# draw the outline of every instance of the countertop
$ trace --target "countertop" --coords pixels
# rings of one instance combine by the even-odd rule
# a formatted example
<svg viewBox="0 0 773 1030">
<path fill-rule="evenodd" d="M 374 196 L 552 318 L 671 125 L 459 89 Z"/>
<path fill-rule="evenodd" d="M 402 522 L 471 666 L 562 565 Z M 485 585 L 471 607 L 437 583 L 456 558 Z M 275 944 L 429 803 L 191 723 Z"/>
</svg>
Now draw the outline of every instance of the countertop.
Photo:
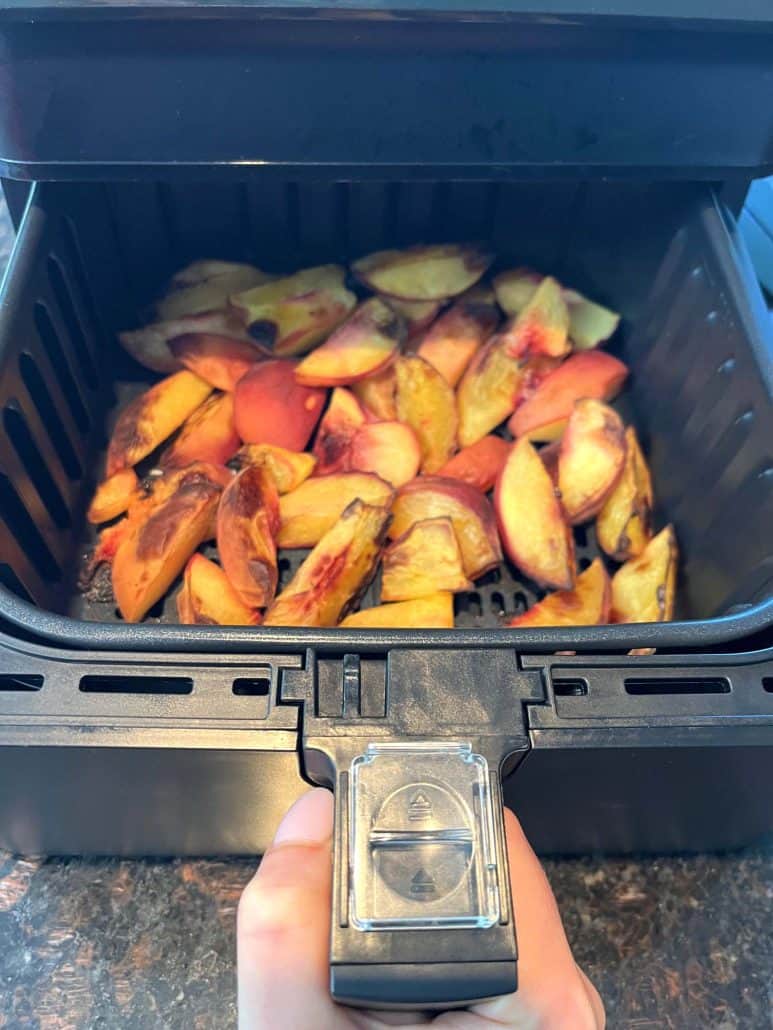
<svg viewBox="0 0 773 1030">
<path fill-rule="evenodd" d="M 0 1028 L 89 1028 L 199 1028 L 209 1030 L 235 1026 L 234 923 L 238 898 L 256 863 L 245 860 L 168 861 L 59 860 L 15 857 L 0 852 Z M 610 1027 L 631 1030 L 707 1028 L 762 1030 L 773 1027 L 773 848 L 724 856 L 624 859 L 550 859 L 546 865 L 576 957 L 604 997 Z M 12 239 L 11 227 L 0 207 L 0 274 Z"/>
</svg>

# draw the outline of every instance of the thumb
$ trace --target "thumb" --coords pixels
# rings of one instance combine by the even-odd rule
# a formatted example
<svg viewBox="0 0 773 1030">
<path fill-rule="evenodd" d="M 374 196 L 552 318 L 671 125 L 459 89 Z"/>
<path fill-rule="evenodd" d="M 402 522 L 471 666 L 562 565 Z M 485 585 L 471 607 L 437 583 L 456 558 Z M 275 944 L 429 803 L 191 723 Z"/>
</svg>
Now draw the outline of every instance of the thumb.
<svg viewBox="0 0 773 1030">
<path fill-rule="evenodd" d="M 333 1025 L 334 1013 L 328 986 L 328 956 L 332 863 L 333 797 L 329 790 L 315 789 L 302 796 L 283 818 L 273 842 L 251 882 L 246 887 L 239 904 L 237 942 L 239 1008 L 239 1024 L 244 1030 L 262 1027 L 286 1030 L 305 1030 L 312 1025 L 320 1030 Z"/>
</svg>

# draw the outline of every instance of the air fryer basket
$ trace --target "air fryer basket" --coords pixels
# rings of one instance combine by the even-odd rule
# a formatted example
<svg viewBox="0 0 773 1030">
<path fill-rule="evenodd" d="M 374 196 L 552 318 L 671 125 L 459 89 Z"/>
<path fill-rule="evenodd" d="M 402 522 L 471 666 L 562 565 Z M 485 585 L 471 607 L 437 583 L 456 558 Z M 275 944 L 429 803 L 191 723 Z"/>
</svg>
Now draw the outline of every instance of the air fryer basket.
<svg viewBox="0 0 773 1030">
<path fill-rule="evenodd" d="M 362 652 L 392 646 L 614 649 L 636 646 L 695 647 L 712 645 L 760 630 L 773 619 L 773 483 L 770 345 L 758 291 L 746 267 L 733 230 L 708 187 L 693 184 L 410 182 L 299 183 L 263 180 L 236 184 L 41 184 L 33 189 L 6 281 L 0 320 L 0 519 L 0 618 L 53 641 L 89 646 L 151 650 L 297 650 L 310 645 Z M 481 584 L 476 595 L 460 602 L 455 631 L 319 631 L 177 627 L 158 610 L 142 627 L 120 624 L 111 605 L 89 606 L 76 588 L 78 570 L 89 543 L 83 512 L 103 466 L 103 451 L 116 404 L 141 387 L 146 375 L 119 351 L 114 332 L 136 325 L 171 271 L 197 257 L 249 260 L 276 273 L 320 261 L 345 260 L 383 246 L 459 238 L 490 240 L 502 263 L 531 264 L 623 312 L 623 324 L 612 348 L 632 367 L 630 383 L 619 404 L 640 430 L 652 466 L 661 522 L 674 521 L 681 550 L 678 622 L 664 625 L 597 627 L 579 630 L 501 630 L 498 616 L 535 599 L 528 585 L 503 568 Z M 587 562 L 596 552 L 591 529 L 578 557 Z"/>
</svg>

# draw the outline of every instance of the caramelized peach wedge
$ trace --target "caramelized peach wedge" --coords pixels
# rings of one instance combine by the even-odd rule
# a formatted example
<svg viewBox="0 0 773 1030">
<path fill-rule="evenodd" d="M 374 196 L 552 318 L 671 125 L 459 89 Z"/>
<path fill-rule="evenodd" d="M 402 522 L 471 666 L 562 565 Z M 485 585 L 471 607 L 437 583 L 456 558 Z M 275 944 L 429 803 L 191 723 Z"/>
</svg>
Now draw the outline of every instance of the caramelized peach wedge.
<svg viewBox="0 0 773 1030">
<path fill-rule="evenodd" d="M 160 457 L 160 466 L 167 468 L 181 468 L 197 461 L 201 461 L 224 465 L 234 457 L 240 445 L 240 439 L 234 427 L 233 410 L 233 398 L 231 394 L 224 393 L 211 396 L 187 419 L 174 441 Z"/>
<path fill-rule="evenodd" d="M 308 386 L 328 386 L 347 385 L 379 371 L 393 360 L 398 347 L 405 335 L 405 323 L 386 303 L 374 297 L 360 305 L 354 312 L 325 342 L 302 360 L 295 371 L 298 383 Z"/>
<path fill-rule="evenodd" d="M 178 362 L 215 388 L 225 391 L 234 391 L 239 380 L 258 362 L 266 360 L 271 354 L 249 341 L 233 339 L 227 336 L 204 332 L 198 333 L 187 333 L 176 337 L 169 342 L 169 349 Z"/>
<path fill-rule="evenodd" d="M 561 441 L 558 460 L 558 485 L 563 506 L 569 521 L 574 525 L 588 521 L 598 513 L 622 474 L 626 458 L 626 443 L 624 426 L 618 414 L 605 403 L 591 399 L 583 399 L 576 403 Z"/>
<path fill-rule="evenodd" d="M 501 437 L 494 435 L 487 435 L 475 443 L 462 449 L 447 462 L 438 472 L 440 476 L 457 479 L 467 483 L 485 493 L 492 489 L 509 452 L 510 444 Z"/>
<path fill-rule="evenodd" d="M 264 608 L 274 599 L 278 580 L 276 537 L 279 526 L 279 500 L 275 482 L 269 471 L 262 466 L 250 466 L 239 473 L 223 492 L 217 515 L 217 545 L 224 572 L 241 602 L 251 608 Z"/>
<path fill-rule="evenodd" d="M 291 360 L 274 359 L 257 364 L 237 383 L 234 395 L 234 423 L 240 438 L 246 443 L 265 443 L 301 452 L 306 446 L 320 418 L 327 395 L 325 391 L 301 385 L 296 378 L 296 366 Z"/>
<path fill-rule="evenodd" d="M 87 513 L 87 520 L 93 524 L 100 524 L 111 520 L 126 512 L 139 485 L 138 477 L 132 467 L 118 471 L 111 475 L 98 486 Z"/>
<path fill-rule="evenodd" d="M 605 625 L 609 619 L 611 591 L 609 578 L 602 562 L 597 557 L 588 568 L 578 576 L 574 589 L 551 593 L 523 614 L 511 618 L 504 623 L 509 627 L 532 628 L 558 626 L 576 626 Z"/>
<path fill-rule="evenodd" d="M 418 246 L 402 250 L 388 250 L 375 253 L 352 263 L 352 271 L 364 285 L 377 292 L 405 300 L 442 300 L 456 296 L 473 286 L 483 276 L 493 259 L 493 255 L 474 245 L 449 244 L 433 246 Z"/>
<path fill-rule="evenodd" d="M 390 421 L 396 419 L 397 415 L 396 400 L 396 378 L 394 365 L 389 365 L 384 369 L 359 380 L 351 384 L 352 391 L 363 406 L 367 415 L 377 420 Z"/>
<path fill-rule="evenodd" d="M 398 419 L 413 429 L 419 441 L 421 452 L 421 471 L 428 474 L 436 473 L 456 450 L 458 421 L 455 397 L 453 391 L 441 374 L 428 362 L 417 355 L 406 355 L 397 359 L 395 367 L 397 384 L 396 402 Z"/>
<path fill-rule="evenodd" d="M 474 355 L 498 325 L 499 317 L 491 292 L 480 288 L 474 288 L 465 294 L 435 322 L 422 338 L 416 353 L 435 368 L 452 388 L 457 385 Z"/>
<path fill-rule="evenodd" d="M 316 464 L 316 459 L 311 453 L 291 451 L 271 444 L 246 444 L 236 454 L 236 465 L 241 469 L 251 465 L 265 467 L 273 478 L 280 495 L 288 493 L 300 486 L 314 471 Z"/>
<path fill-rule="evenodd" d="M 493 510 L 489 502 L 481 492 L 464 482 L 437 476 L 423 476 L 410 482 L 400 489 L 392 506 L 392 522 L 389 530 L 391 539 L 399 538 L 418 522 L 429 519 L 450 518 L 460 548 L 464 573 L 470 581 L 476 579 L 497 566 L 503 559 Z"/>
<path fill-rule="evenodd" d="M 165 320 L 174 319 L 225 308 L 230 294 L 267 282 L 271 278 L 259 269 L 247 264 L 205 260 L 192 263 L 174 275 L 166 293 L 157 303 L 156 310 L 158 317 Z"/>
<path fill-rule="evenodd" d="M 193 625 L 216 625 L 235 626 L 258 625 L 261 620 L 260 613 L 245 605 L 234 590 L 222 568 L 199 553 L 192 555 L 185 568 L 182 585 L 176 600 L 179 619 L 182 624 Z"/>
<path fill-rule="evenodd" d="M 621 566 L 612 578 L 612 609 L 611 618 L 613 622 L 655 622 L 672 620 L 674 611 L 678 551 L 675 533 L 672 526 L 668 525 L 647 544 L 641 553 Z"/>
<path fill-rule="evenodd" d="M 566 590 L 573 589 L 575 576 L 574 541 L 550 477 L 535 448 L 526 440 L 518 440 L 513 446 L 498 479 L 495 489 L 494 502 L 502 543 L 512 562 L 534 581 L 547 588 Z"/>
<path fill-rule="evenodd" d="M 168 499 L 159 504 L 145 520 L 130 520 L 126 533 L 119 544 L 112 563 L 112 582 L 115 599 L 123 618 L 130 622 L 140 621 L 151 607 L 162 598 L 196 549 L 212 535 L 213 520 L 221 494 L 221 484 L 198 474 L 190 474 L 181 478 L 177 488 Z"/>
<path fill-rule="evenodd" d="M 320 540 L 300 567 L 290 583 L 266 612 L 264 624 L 268 626 L 297 626 L 334 627 L 350 606 L 354 605 L 367 587 L 375 572 L 389 520 L 389 508 L 366 504 L 358 499 L 350 504 Z"/>
<path fill-rule="evenodd" d="M 322 475 L 347 470 L 352 443 L 359 428 L 365 424 L 366 416 L 358 400 L 347 388 L 338 387 L 333 390 L 329 404 L 319 424 L 312 450 L 317 462 L 316 475 Z"/>
<path fill-rule="evenodd" d="M 345 617 L 339 624 L 342 628 L 359 629 L 454 629 L 453 595 L 448 592 L 440 592 L 408 601 L 384 604 L 355 612 Z"/>
<path fill-rule="evenodd" d="M 249 338 L 242 322 L 233 312 L 216 310 L 166 321 L 156 322 L 137 330 L 123 332 L 118 334 L 119 341 L 124 348 L 138 363 L 151 370 L 163 374 L 168 374 L 181 369 L 183 364 L 173 351 L 172 341 L 184 336 L 210 336 L 249 343 Z"/>
<path fill-rule="evenodd" d="M 308 479 L 295 490 L 281 497 L 279 502 L 280 520 L 278 543 L 282 548 L 307 548 L 315 546 L 338 519 L 345 508 L 357 498 L 372 506 L 389 508 L 395 495 L 391 485 L 374 474 L 350 472 Z"/>
<path fill-rule="evenodd" d="M 508 353 L 515 358 L 528 354 L 542 354 L 552 357 L 564 357 L 571 349 L 568 335 L 569 312 L 556 279 L 545 277 L 537 288 L 529 301 L 509 325 L 503 335 L 507 342 Z"/>
<path fill-rule="evenodd" d="M 134 466 L 166 440 L 204 402 L 211 392 L 211 386 L 191 372 L 184 370 L 162 380 L 139 396 L 124 409 L 117 422 L 109 444 L 107 458 L 107 475 L 111 476 L 117 471 Z"/>
<path fill-rule="evenodd" d="M 441 308 L 441 301 L 401 300 L 394 297 L 382 296 L 381 299 L 386 303 L 404 320 L 406 331 L 406 342 L 411 342 L 427 328 L 434 320 Z"/>
<path fill-rule="evenodd" d="M 461 553 L 451 518 L 443 517 L 418 521 L 386 549 L 383 556 L 381 595 L 382 601 L 402 601 L 418 598 L 440 591 L 456 592 L 474 589 L 464 572 Z"/>
<path fill-rule="evenodd" d="M 600 547 L 615 560 L 623 562 L 642 553 L 652 535 L 652 512 L 654 500 L 651 476 L 634 428 L 629 426 L 625 431 L 626 447 L 625 465 L 620 479 L 605 501 L 596 521 L 596 536 Z"/>
<path fill-rule="evenodd" d="M 515 409 L 524 379 L 523 362 L 509 355 L 506 339 L 498 335 L 493 337 L 475 354 L 458 387 L 457 398 L 459 417 L 458 439 L 460 446 L 467 447 L 479 441 L 503 422 Z"/>
</svg>

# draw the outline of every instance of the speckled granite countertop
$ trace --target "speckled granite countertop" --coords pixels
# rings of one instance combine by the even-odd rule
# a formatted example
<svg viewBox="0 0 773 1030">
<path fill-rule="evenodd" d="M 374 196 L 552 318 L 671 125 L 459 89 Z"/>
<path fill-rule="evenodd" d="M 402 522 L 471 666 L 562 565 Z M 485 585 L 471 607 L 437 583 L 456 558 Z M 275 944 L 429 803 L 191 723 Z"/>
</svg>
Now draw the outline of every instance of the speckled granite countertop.
<svg viewBox="0 0 773 1030">
<path fill-rule="evenodd" d="M 234 921 L 239 894 L 255 865 L 244 860 L 170 862 L 18 859 L 0 852 L 0 1028 L 79 1028 L 193 1028 L 208 1030 L 235 1026 Z M 576 956 L 601 991 L 611 1027 L 638 1030 L 701 1028 L 769 1030 L 773 1021 L 773 849 L 722 857 L 550 860 L 546 864 Z M 13 236 L 0 206 L 0 274 Z"/>
</svg>

